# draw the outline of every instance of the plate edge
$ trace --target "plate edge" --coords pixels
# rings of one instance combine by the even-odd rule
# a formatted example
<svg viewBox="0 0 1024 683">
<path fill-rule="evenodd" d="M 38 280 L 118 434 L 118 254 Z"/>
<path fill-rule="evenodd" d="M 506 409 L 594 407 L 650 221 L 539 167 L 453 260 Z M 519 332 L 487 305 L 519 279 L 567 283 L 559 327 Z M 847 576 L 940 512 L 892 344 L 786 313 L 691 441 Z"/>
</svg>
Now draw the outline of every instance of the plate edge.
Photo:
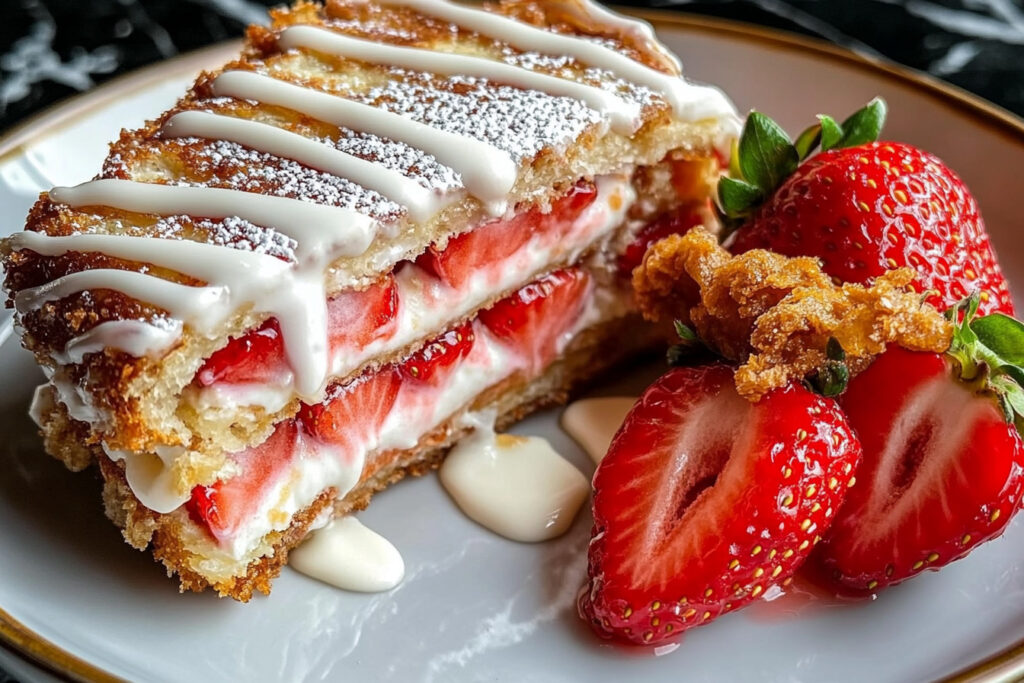
<svg viewBox="0 0 1024 683">
<path fill-rule="evenodd" d="M 614 10 L 649 21 L 656 28 L 666 26 L 714 33 L 752 42 L 760 42 L 826 57 L 874 74 L 881 73 L 927 95 L 944 107 L 953 108 L 951 100 L 962 107 L 958 112 L 977 116 L 1024 146 L 1024 121 L 1005 109 L 967 91 L 926 74 L 889 61 L 860 54 L 824 41 L 785 31 L 769 29 L 739 21 L 654 9 L 644 9 L 613 5 Z M 143 86 L 166 77 L 168 71 L 196 70 L 210 65 L 216 55 L 237 53 L 241 39 L 216 44 L 141 68 L 114 78 L 90 91 L 58 101 L 0 135 L 0 162 L 15 154 L 43 127 L 50 131 L 61 129 L 74 117 L 106 104 L 126 88 Z M 119 682 L 123 680 L 91 664 L 42 637 L 0 607 L 0 644 L 57 675 L 80 681 Z M 1024 643 L 1023 639 L 1003 650 L 942 679 L 943 683 L 1001 683 L 1020 679 L 1024 672 Z"/>
</svg>

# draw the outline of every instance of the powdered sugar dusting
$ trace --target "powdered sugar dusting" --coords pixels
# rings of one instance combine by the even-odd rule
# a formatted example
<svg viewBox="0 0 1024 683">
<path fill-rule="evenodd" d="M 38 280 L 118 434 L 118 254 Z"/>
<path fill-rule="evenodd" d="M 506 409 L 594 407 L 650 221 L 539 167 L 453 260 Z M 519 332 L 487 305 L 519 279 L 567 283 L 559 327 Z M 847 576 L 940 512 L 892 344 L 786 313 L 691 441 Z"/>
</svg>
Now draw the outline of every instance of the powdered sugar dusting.
<svg viewBox="0 0 1024 683">
<path fill-rule="evenodd" d="M 373 88 L 356 99 L 447 132 L 482 141 L 507 153 L 518 163 L 531 158 L 547 146 L 562 150 L 570 144 L 589 126 L 600 122 L 601 115 L 578 100 L 494 84 L 478 78 L 455 76 L 440 80 L 432 76 L 392 68 L 393 78 L 385 85 Z"/>
<path fill-rule="evenodd" d="M 338 140 L 321 140 L 349 154 L 371 161 L 391 170 L 396 170 L 415 180 L 425 187 L 440 193 L 446 193 L 462 189 L 463 185 L 460 175 L 449 167 L 440 163 L 432 156 L 405 143 L 347 129 L 341 129 L 341 134 Z"/>
<path fill-rule="evenodd" d="M 297 243 L 294 239 L 272 229 L 259 226 L 238 217 L 228 217 L 222 220 L 194 219 L 188 216 L 171 216 L 160 218 L 152 228 L 153 236 L 168 239 L 182 239 L 187 226 L 202 232 L 207 243 L 233 248 L 243 251 L 268 255 L 288 261 L 294 262 Z"/>
<path fill-rule="evenodd" d="M 350 209 L 381 222 L 393 221 L 403 213 L 403 209 L 378 193 L 358 185 L 347 179 L 313 169 L 291 160 L 247 148 L 234 142 L 217 140 L 205 142 L 196 153 L 198 165 L 195 170 L 197 177 L 209 177 L 202 181 L 184 180 L 179 184 L 224 188 L 297 199 L 308 202 Z M 179 138 L 174 143 L 184 146 L 194 145 L 200 141 L 194 138 Z"/>
</svg>

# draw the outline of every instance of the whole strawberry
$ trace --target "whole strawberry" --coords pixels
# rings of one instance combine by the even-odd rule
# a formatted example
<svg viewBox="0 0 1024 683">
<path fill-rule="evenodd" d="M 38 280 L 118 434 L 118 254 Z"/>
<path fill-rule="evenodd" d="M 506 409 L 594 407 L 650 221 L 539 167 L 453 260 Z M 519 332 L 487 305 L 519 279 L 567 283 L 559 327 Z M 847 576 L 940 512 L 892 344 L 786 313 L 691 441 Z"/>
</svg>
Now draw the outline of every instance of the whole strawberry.
<svg viewBox="0 0 1024 683">
<path fill-rule="evenodd" d="M 946 354 L 912 352 L 897 347 L 890 349 L 851 382 L 840 402 L 863 445 L 863 462 L 856 474 L 858 483 L 850 492 L 827 538 L 814 555 L 826 578 L 834 582 L 841 592 L 870 593 L 923 572 L 947 565 L 1003 531 L 1019 505 L 1024 487 L 1024 443 L 1019 432 L 1024 404 L 1024 325 L 999 313 L 974 320 L 978 301 L 976 295 L 950 312 L 957 323 L 952 346 Z"/>
<path fill-rule="evenodd" d="M 773 391 L 753 405 L 737 395 L 731 366 L 715 363 L 707 366 L 672 369 L 650 386 L 625 419 L 594 477 L 594 529 L 589 551 L 589 579 L 579 598 L 579 611 L 600 636 L 648 646 L 677 638 L 685 629 L 706 624 L 722 614 L 743 607 L 775 586 L 786 584 L 831 523 L 843 499 L 860 458 L 860 445 L 835 402 L 795 384 Z"/>
<path fill-rule="evenodd" d="M 729 247 L 736 254 L 760 247 L 786 255 L 818 257 L 827 273 L 843 282 L 865 283 L 888 270 L 910 265 L 919 273 L 916 284 L 922 292 L 932 291 L 928 301 L 943 311 L 976 290 L 981 292 L 981 313 L 1000 311 L 1013 315 L 1013 305 L 974 198 L 957 175 L 938 158 L 909 144 L 875 141 L 885 120 L 885 104 L 877 99 L 840 124 L 825 115 L 792 144 L 783 130 L 763 114 L 752 112 L 733 156 L 730 178 L 723 179 L 719 189 L 721 208 L 734 225 L 740 225 Z M 822 152 L 801 163 L 820 142 Z"/>
</svg>

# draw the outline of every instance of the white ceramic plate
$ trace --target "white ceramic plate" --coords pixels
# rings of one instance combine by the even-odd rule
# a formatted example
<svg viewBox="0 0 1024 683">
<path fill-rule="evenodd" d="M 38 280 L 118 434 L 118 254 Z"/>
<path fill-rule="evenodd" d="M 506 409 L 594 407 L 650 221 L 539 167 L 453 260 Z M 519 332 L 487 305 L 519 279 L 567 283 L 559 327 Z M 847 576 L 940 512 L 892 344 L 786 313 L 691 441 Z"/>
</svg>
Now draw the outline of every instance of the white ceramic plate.
<svg viewBox="0 0 1024 683">
<path fill-rule="evenodd" d="M 566 537 L 546 544 L 522 545 L 494 536 L 460 515 L 433 476 L 407 481 L 378 496 L 362 518 L 402 550 L 408 569 L 404 584 L 384 595 L 342 593 L 286 570 L 275 585 L 272 597 L 243 605 L 209 595 L 181 594 L 149 557 L 129 549 L 102 513 L 97 482 L 88 474 L 72 475 L 44 454 L 26 411 L 32 388 L 41 377 L 27 353 L 8 343 L 0 354 L 0 640 L 66 676 L 156 681 L 271 680 L 498 680 L 521 681 L 622 680 L 908 681 L 939 678 L 975 664 L 1024 639 L 1024 519 L 1018 519 L 1006 535 L 938 574 L 928 574 L 858 606 L 798 608 L 784 601 L 732 614 L 687 635 L 679 649 L 662 657 L 600 645 L 575 615 L 574 598 L 585 570 L 590 515 L 582 514 Z M 722 85 L 743 109 L 756 104 L 795 131 L 820 111 L 844 115 L 877 94 L 887 98 L 892 112 L 886 134 L 933 150 L 960 172 L 977 195 L 1006 270 L 1020 296 L 1024 282 L 1024 238 L 1019 236 L 1019 169 L 1024 167 L 1024 124 L 956 92 L 821 46 L 722 23 L 666 18 L 657 22 L 660 36 L 683 57 L 689 76 Z M 231 50 L 221 48 L 145 71 L 65 106 L 0 141 L 0 224 L 4 233 L 20 229 L 27 210 L 41 188 L 87 180 L 99 166 L 108 138 L 167 107 L 201 65 L 217 65 Z M 523 422 L 515 431 L 546 436 L 586 473 L 593 471 L 587 459 L 558 429 L 555 409 Z M 641 388 L 652 376 L 652 369 L 628 373 L 605 393 Z M 7 653 L 1 658 L 26 678 L 43 674 Z M 1007 672 L 1017 666 L 1012 652 L 988 666 Z"/>
</svg>

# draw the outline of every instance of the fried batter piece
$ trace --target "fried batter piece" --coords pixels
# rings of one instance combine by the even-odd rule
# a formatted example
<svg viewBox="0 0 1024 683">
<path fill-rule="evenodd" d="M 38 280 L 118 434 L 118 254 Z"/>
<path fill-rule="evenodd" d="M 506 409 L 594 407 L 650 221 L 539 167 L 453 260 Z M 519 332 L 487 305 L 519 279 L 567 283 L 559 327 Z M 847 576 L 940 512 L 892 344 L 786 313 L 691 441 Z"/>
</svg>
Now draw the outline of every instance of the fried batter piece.
<svg viewBox="0 0 1024 683">
<path fill-rule="evenodd" d="M 736 372 L 737 390 L 746 398 L 754 402 L 770 390 L 804 378 L 824 366 L 829 338 L 835 338 L 844 350 L 851 375 L 863 369 L 891 343 L 919 351 L 944 351 L 949 347 L 953 325 L 909 287 L 916 273 L 908 267 L 882 274 L 871 287 L 854 284 L 835 285 L 813 258 L 784 256 L 764 250 L 754 250 L 738 256 L 730 255 L 708 231 L 698 228 L 684 235 L 672 235 L 653 244 L 632 276 L 638 304 L 644 316 L 652 321 L 677 319 L 692 325 L 704 343 L 725 357 L 742 364 Z"/>
</svg>

